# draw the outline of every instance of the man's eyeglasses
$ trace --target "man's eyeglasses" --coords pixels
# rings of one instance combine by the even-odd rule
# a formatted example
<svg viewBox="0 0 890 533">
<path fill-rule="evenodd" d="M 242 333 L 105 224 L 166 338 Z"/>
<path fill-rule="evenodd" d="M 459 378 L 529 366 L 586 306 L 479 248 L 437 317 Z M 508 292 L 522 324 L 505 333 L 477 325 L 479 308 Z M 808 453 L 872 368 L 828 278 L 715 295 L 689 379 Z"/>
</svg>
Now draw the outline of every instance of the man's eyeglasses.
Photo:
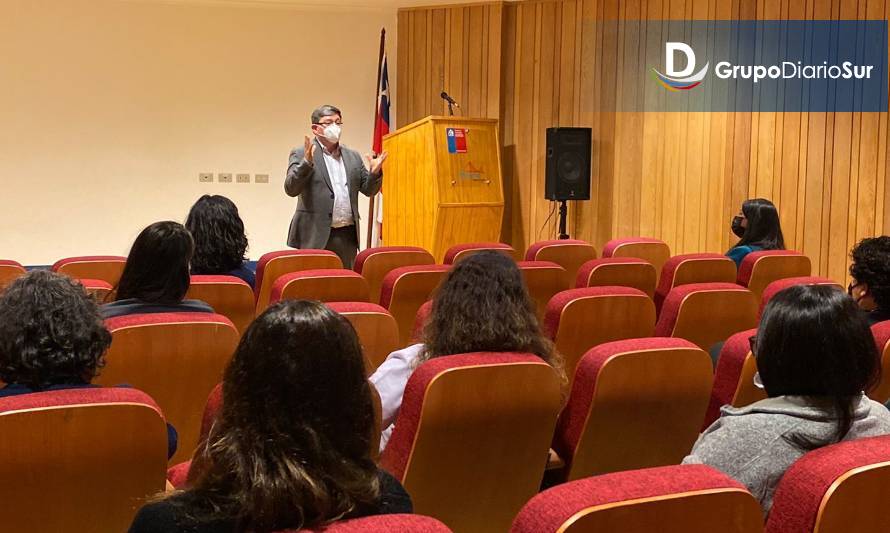
<svg viewBox="0 0 890 533">
<path fill-rule="evenodd" d="M 314 123 L 315 125 L 328 126 L 334 124 L 335 124 L 342 127 L 344 122 L 338 121 L 335 122 L 318 122 Z"/>
</svg>

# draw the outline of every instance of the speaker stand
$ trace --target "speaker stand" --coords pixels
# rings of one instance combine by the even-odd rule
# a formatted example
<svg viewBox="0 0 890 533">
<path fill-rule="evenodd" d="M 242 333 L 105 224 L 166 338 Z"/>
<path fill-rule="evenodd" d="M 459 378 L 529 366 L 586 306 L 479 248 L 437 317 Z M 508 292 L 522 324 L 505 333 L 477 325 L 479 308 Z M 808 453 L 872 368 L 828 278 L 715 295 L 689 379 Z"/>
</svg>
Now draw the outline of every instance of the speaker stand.
<svg viewBox="0 0 890 533">
<path fill-rule="evenodd" d="M 569 238 L 569 236 L 566 232 L 567 208 L 567 204 L 566 200 L 561 200 L 559 207 L 559 239 L 564 240 Z"/>
</svg>

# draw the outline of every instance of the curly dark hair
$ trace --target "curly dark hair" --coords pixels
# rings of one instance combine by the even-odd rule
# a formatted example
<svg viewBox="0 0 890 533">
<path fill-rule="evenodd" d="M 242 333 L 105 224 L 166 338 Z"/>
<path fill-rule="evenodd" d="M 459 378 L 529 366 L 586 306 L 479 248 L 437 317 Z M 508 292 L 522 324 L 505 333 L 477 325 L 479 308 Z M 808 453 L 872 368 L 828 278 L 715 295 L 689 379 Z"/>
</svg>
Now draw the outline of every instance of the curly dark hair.
<svg viewBox="0 0 890 533">
<path fill-rule="evenodd" d="M 849 270 L 851 275 L 857 282 L 868 286 L 868 291 L 878 308 L 884 310 L 890 310 L 890 236 L 881 236 L 872 238 L 865 238 L 856 245 L 851 252 L 852 263 Z"/>
<path fill-rule="evenodd" d="M 551 341 L 542 334 L 536 315 L 534 303 L 529 295 L 520 270 L 513 260 L 501 253 L 493 251 L 482 251 L 461 260 L 453 267 L 437 290 L 433 300 L 430 318 L 423 331 L 424 349 L 419 359 L 421 362 L 433 357 L 472 352 L 523 352 L 536 354 L 562 374 L 562 360 Z"/>
<path fill-rule="evenodd" d="M 192 207 L 186 220 L 185 226 L 192 235 L 195 243 L 195 250 L 191 262 L 191 270 L 193 274 L 224 274 L 238 268 L 243 263 L 248 246 L 248 240 L 245 234 L 244 225 L 236 206 L 229 198 L 219 195 L 202 195 Z"/>
<path fill-rule="evenodd" d="M 104 363 L 103 357 L 111 343 L 111 335 L 102 321 L 97 303 L 86 292 L 82 285 L 67 277 L 47 271 L 33 271 L 11 283 L 0 298 L 0 378 L 7 383 L 24 385 L 35 391 L 62 384 L 85 384 L 90 382 Z"/>
</svg>

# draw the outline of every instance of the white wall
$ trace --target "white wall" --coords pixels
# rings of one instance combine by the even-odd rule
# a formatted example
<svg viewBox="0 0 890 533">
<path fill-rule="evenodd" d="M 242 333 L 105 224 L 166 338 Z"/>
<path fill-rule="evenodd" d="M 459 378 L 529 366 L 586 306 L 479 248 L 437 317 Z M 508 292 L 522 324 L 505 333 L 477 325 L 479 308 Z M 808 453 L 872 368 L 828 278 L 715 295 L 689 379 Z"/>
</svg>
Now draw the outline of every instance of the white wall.
<svg viewBox="0 0 890 533">
<path fill-rule="evenodd" d="M 125 254 L 136 234 L 147 224 L 164 218 L 183 221 L 191 204 L 203 193 L 225 194 L 239 206 L 251 242 L 250 257 L 285 247 L 286 233 L 296 200 L 285 196 L 282 185 L 289 150 L 307 135 L 310 111 L 322 102 L 336 104 L 344 111 L 344 143 L 365 153 L 371 142 L 379 31 L 386 26 L 391 84 L 395 87 L 396 11 L 393 5 L 382 7 L 301 7 L 262 3 L 120 1 L 116 0 L 1 0 L 0 15 L 0 256 L 27 264 L 48 264 L 64 256 L 87 254 Z M 270 184 L 202 184 L 197 181 L 200 172 L 270 174 Z"/>
</svg>

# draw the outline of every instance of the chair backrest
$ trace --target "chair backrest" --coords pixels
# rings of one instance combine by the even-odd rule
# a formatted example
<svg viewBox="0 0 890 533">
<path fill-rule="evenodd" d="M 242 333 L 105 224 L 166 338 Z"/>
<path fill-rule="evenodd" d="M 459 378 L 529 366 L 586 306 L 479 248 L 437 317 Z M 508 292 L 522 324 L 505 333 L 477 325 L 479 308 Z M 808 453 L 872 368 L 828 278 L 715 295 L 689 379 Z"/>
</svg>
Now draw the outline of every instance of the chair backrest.
<svg viewBox="0 0 890 533">
<path fill-rule="evenodd" d="M 400 346 L 405 346 L 410 343 L 412 330 L 418 310 L 424 302 L 431 299 L 435 290 L 445 277 L 451 265 L 419 265 L 396 268 L 387 274 L 382 284 L 380 305 L 387 309 L 398 322 Z"/>
<path fill-rule="evenodd" d="M 270 298 L 270 305 L 286 299 L 306 299 L 324 302 L 369 302 L 369 290 L 367 281 L 360 274 L 348 269 L 317 269 L 295 272 L 282 275 L 275 281 Z"/>
<path fill-rule="evenodd" d="M 443 262 L 445 264 L 454 264 L 459 260 L 480 251 L 489 250 L 498 251 L 514 259 L 515 252 L 512 246 L 503 243 L 495 242 L 478 242 L 476 243 L 466 243 L 453 246 L 446 251 Z"/>
<path fill-rule="evenodd" d="M 432 300 L 428 300 L 421 305 L 417 312 L 411 335 L 411 342 L 421 342 L 423 330 L 431 314 L 432 308 Z"/>
<path fill-rule="evenodd" d="M 736 283 L 736 267 L 734 262 L 725 255 L 710 253 L 680 255 L 672 257 L 664 264 L 654 298 L 656 309 L 660 313 L 664 300 L 672 289 L 682 285 L 698 283 Z"/>
<path fill-rule="evenodd" d="M 5 481 L 0 491 L 3 513 L 3 529 L 7 531 L 76 531 L 90 532 L 125 531 L 145 499 L 165 489 L 164 472 L 167 460 L 167 434 L 163 416 L 154 401 L 142 391 L 126 388 L 81 388 L 22 395 L 0 399 L 0 455 L 0 474 Z"/>
<path fill-rule="evenodd" d="M 810 259 L 799 252 L 788 250 L 767 250 L 748 253 L 744 258 L 738 268 L 737 283 L 746 287 L 759 297 L 767 286 L 774 281 L 786 278 L 803 277 L 810 276 L 812 268 Z"/>
<path fill-rule="evenodd" d="M 642 259 L 623 257 L 606 258 L 589 261 L 580 267 L 575 282 L 575 287 L 580 288 L 598 286 L 622 286 L 636 288 L 647 294 L 650 298 L 654 298 L 657 276 L 656 270 L 653 265 L 647 261 Z"/>
<path fill-rule="evenodd" d="M 361 343 L 369 375 L 375 371 L 388 355 L 400 347 L 398 325 L 394 317 L 384 308 L 376 304 L 363 302 L 331 302 L 326 305 L 332 309 L 342 315 L 349 320 L 356 332 Z"/>
<path fill-rule="evenodd" d="M 539 489 L 561 401 L 559 380 L 551 367 L 535 355 L 507 353 L 475 353 L 434 358 L 420 365 L 410 377 L 392 435 L 382 455 L 380 464 L 401 481 L 412 498 L 416 512 L 437 518 L 456 531 L 476 532 L 505 531 L 520 508 Z"/>
<path fill-rule="evenodd" d="M 362 251 L 357 255 L 353 269 L 367 280 L 370 291 L 370 302 L 379 303 L 382 284 L 385 276 L 393 269 L 406 266 L 435 264 L 435 260 L 431 253 L 421 247 L 403 246 L 388 246 L 384 247 L 369 248 Z"/>
<path fill-rule="evenodd" d="M 880 403 L 887 403 L 890 399 L 890 321 L 884 321 L 873 325 L 871 330 L 875 340 L 876 346 L 881 358 L 881 375 L 879 381 L 871 390 L 867 391 L 869 397 L 874 400 Z"/>
<path fill-rule="evenodd" d="M 106 302 L 109 294 L 114 290 L 114 287 L 109 283 L 103 280 L 93 279 L 79 279 L 78 281 L 82 284 L 87 293 L 93 297 L 99 304 Z"/>
<path fill-rule="evenodd" d="M 388 514 L 338 521 L 320 528 L 282 531 L 277 533 L 389 533 L 393 532 L 408 533 L 451 533 L 450 529 L 439 521 L 430 517 L 413 514 Z"/>
<path fill-rule="evenodd" d="M 556 451 L 566 463 L 564 479 L 573 480 L 599 474 L 639 468 L 677 464 L 689 453 L 698 436 L 701 422 L 708 404 L 712 381 L 711 361 L 707 353 L 684 339 L 646 338 L 605 343 L 590 349 L 580 361 L 568 403 L 560 417 L 553 444 Z"/>
<path fill-rule="evenodd" d="M 338 269 L 343 268 L 342 260 L 333 252 L 328 250 L 310 249 L 295 250 L 291 249 L 267 253 L 262 256 L 257 264 L 255 290 L 257 315 L 268 307 L 273 285 L 278 278 L 285 274 L 304 270 L 325 269 Z"/>
<path fill-rule="evenodd" d="M 759 533 L 763 530 L 761 509 L 755 498 L 738 482 L 713 468 L 703 465 L 676 465 L 608 474 L 570 482 L 549 489 L 537 495 L 526 504 L 513 523 L 510 533 L 581 533 L 604 532 L 639 533 Z"/>
<path fill-rule="evenodd" d="M 224 369 L 233 354 L 239 340 L 239 333 L 230 320 L 224 316 L 210 313 L 160 313 L 117 317 L 106 320 L 106 325 L 112 334 L 112 344 L 106 356 L 106 364 L 96 381 L 102 385 L 130 384 L 150 394 L 162 408 L 165 415 L 178 431 L 178 449 L 172 461 L 181 461 L 190 457 L 196 446 L 202 413 L 209 393 L 214 386 L 221 381 Z"/>
<path fill-rule="evenodd" d="M 757 329 L 750 329 L 735 334 L 728 338 L 721 349 L 714 373 L 714 381 L 709 404 L 702 428 L 703 431 L 720 417 L 720 409 L 725 405 L 730 405 L 734 407 L 742 407 L 766 398 L 766 392 L 754 385 L 754 377 L 757 372 L 756 360 L 751 352 L 750 345 L 750 338 L 756 335 Z"/>
<path fill-rule="evenodd" d="M 536 242 L 529 247 L 525 255 L 525 261 L 549 261 L 560 265 L 565 271 L 567 287 L 573 287 L 579 268 L 588 261 L 596 259 L 597 255 L 596 249 L 588 242 L 576 239 L 563 239 L 559 240 L 549 240 Z"/>
<path fill-rule="evenodd" d="M 96 279 L 105 281 L 113 286 L 117 286 L 126 263 L 127 258 L 120 256 L 79 256 L 59 260 L 52 267 L 52 271 L 77 279 Z"/>
<path fill-rule="evenodd" d="M 762 314 L 764 309 L 771 299 L 779 292 L 792 286 L 801 285 L 824 285 L 835 286 L 841 290 L 845 289 L 835 281 L 828 278 L 809 276 L 803 277 L 795 277 L 779 279 L 770 283 L 762 290 L 760 298 L 760 305 L 758 313 L 758 319 Z"/>
<path fill-rule="evenodd" d="M 572 289 L 558 293 L 549 302 L 543 325 L 544 332 L 555 342 L 557 350 L 563 357 L 566 374 L 569 380 L 573 380 L 577 363 L 588 350 L 602 343 L 618 340 L 653 336 L 656 319 L 654 305 L 649 297 L 637 289 L 613 286 Z"/>
<path fill-rule="evenodd" d="M 27 273 L 22 265 L 15 261 L 9 260 L 0 260 L 0 292 L 8 285 L 17 278 Z"/>
<path fill-rule="evenodd" d="M 209 304 L 215 312 L 229 318 L 240 332 L 244 332 L 253 320 L 255 313 L 255 307 L 254 292 L 250 285 L 238 277 L 225 275 L 192 275 L 186 298 L 201 300 Z"/>
<path fill-rule="evenodd" d="M 755 296 L 745 288 L 733 283 L 702 283 L 685 285 L 673 289 L 666 299 L 654 331 L 656 336 L 685 338 L 708 351 L 715 343 L 727 340 L 732 334 L 756 327 L 758 306 Z"/>
<path fill-rule="evenodd" d="M 530 296 L 535 303 L 538 321 L 542 322 L 546 314 L 548 303 L 556 294 L 570 288 L 564 269 L 557 264 L 549 261 L 521 261 L 517 263 L 521 272 Z"/>
<path fill-rule="evenodd" d="M 890 515 L 885 509 L 890 488 L 890 436 L 880 436 L 843 442 L 811 451 L 799 459 L 787 470 L 777 486 L 766 525 L 766 533 L 884 533 L 890 530 Z"/>
<path fill-rule="evenodd" d="M 671 251 L 669 246 L 662 240 L 651 238 L 640 237 L 636 238 L 624 238 L 609 240 L 604 247 L 602 255 L 603 258 L 615 257 L 629 257 L 642 259 L 652 264 L 656 270 L 656 274 L 660 275 L 664 264 L 666 263 L 671 256 Z"/>
</svg>

